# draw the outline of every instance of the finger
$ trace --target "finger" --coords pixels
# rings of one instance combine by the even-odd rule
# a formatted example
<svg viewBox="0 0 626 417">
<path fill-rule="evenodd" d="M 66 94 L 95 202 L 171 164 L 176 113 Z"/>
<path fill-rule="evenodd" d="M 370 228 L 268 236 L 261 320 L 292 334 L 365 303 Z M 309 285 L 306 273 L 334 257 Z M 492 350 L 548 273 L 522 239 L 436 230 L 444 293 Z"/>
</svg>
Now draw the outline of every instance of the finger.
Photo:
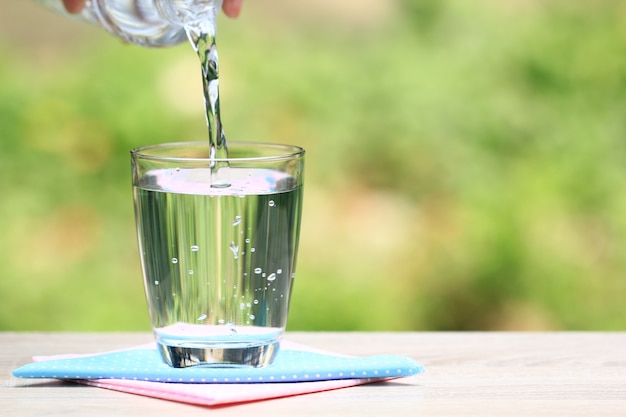
<svg viewBox="0 0 626 417">
<path fill-rule="evenodd" d="M 224 0 L 223 4 L 223 8 L 222 6 L 224 12 L 228 17 L 235 18 L 239 16 L 242 6 L 242 0 Z"/>
<path fill-rule="evenodd" d="M 63 0 L 63 3 L 67 11 L 74 14 L 78 13 L 84 8 L 86 1 L 87 0 Z"/>
</svg>

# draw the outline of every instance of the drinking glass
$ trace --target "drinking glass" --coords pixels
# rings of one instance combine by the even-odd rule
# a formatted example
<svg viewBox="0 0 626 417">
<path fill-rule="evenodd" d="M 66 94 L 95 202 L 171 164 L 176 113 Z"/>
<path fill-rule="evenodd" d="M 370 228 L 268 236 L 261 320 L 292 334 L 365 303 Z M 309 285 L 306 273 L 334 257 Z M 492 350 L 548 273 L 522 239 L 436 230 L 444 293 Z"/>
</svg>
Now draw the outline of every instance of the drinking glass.
<svg viewBox="0 0 626 417">
<path fill-rule="evenodd" d="M 294 278 L 299 237 L 303 187 L 304 150 L 296 146 L 256 143 L 228 143 L 228 158 L 215 159 L 208 142 L 169 143 L 142 147 L 131 151 L 133 188 L 136 222 L 146 297 L 152 326 L 160 353 L 167 364 L 174 367 L 204 365 L 264 367 L 272 363 L 285 328 Z"/>
</svg>

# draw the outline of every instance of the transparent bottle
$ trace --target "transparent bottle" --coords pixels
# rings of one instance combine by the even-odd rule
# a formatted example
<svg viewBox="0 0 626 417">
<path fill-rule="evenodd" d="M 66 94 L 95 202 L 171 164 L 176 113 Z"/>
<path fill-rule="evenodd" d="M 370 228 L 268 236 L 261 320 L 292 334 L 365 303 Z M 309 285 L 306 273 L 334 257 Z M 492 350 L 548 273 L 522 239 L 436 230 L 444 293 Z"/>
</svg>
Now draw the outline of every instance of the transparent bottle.
<svg viewBox="0 0 626 417">
<path fill-rule="evenodd" d="M 86 5 L 82 12 L 77 15 L 72 15 L 96 25 L 106 30 L 112 34 L 128 42 L 145 47 L 163 47 L 172 46 L 187 40 L 185 28 L 208 23 L 214 25 L 216 15 L 221 7 L 222 0 L 87 0 Z M 62 0 L 35 0 L 48 8 L 64 14 L 68 15 L 63 6 Z"/>
</svg>

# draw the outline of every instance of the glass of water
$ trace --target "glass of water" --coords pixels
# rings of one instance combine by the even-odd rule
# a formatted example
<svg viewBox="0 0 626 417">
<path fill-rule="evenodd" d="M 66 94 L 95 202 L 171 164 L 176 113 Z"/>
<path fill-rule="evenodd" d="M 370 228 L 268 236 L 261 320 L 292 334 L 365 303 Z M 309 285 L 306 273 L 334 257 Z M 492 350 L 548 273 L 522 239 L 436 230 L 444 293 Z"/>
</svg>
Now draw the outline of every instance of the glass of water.
<svg viewBox="0 0 626 417">
<path fill-rule="evenodd" d="M 295 271 L 302 205 L 304 150 L 295 146 L 254 143 L 228 143 L 228 158 L 215 159 L 208 142 L 169 143 L 138 148 L 131 151 L 134 200 L 138 238 L 146 295 L 152 326 L 160 352 L 165 362 L 174 367 L 205 365 L 262 367 L 271 364 L 285 328 Z"/>
</svg>

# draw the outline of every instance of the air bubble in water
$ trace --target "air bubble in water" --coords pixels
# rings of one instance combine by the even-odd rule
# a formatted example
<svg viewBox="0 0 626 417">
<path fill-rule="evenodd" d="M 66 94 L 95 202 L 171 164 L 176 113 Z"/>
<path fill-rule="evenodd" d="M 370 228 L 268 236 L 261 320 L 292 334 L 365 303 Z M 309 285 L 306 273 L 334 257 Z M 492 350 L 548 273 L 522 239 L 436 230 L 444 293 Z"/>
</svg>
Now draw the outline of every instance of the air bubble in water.
<svg viewBox="0 0 626 417">
<path fill-rule="evenodd" d="M 283 270 L 282 272 L 282 269 L 277 269 L 276 273 L 278 274 L 282 274 Z"/>
<path fill-rule="evenodd" d="M 191 251 L 196 252 L 200 249 L 199 248 L 197 245 L 193 245 L 192 247 L 191 245 Z"/>
<path fill-rule="evenodd" d="M 272 200 L 270 200 L 268 204 L 270 207 L 274 207 L 275 206 L 275 202 Z"/>
<path fill-rule="evenodd" d="M 250 239 L 248 238 L 246 238 L 245 241 L 245 243 L 250 243 Z"/>
<path fill-rule="evenodd" d="M 267 278 L 268 281 L 272 281 L 276 280 L 277 276 L 276 277 L 276 273 L 271 273 Z"/>
<path fill-rule="evenodd" d="M 178 259 L 176 258 L 172 258 L 171 260 L 172 264 L 176 264 L 178 263 Z"/>
<path fill-rule="evenodd" d="M 255 268 L 254 271 L 255 275 L 256 273 L 257 275 L 262 273 L 262 269 L 260 268 Z"/>
<path fill-rule="evenodd" d="M 244 303 L 240 303 L 240 308 L 242 311 L 245 307 L 245 304 Z"/>
<path fill-rule="evenodd" d="M 193 275 L 194 273 L 194 271 L 193 270 L 189 270 L 188 273 L 189 275 Z"/>
<path fill-rule="evenodd" d="M 206 319 L 207 317 L 207 315 L 205 314 L 201 314 L 197 319 L 198 321 L 202 321 Z"/>
<path fill-rule="evenodd" d="M 159 285 L 159 281 L 157 280 L 155 280 L 154 283 L 154 285 Z"/>
<path fill-rule="evenodd" d="M 250 252 L 255 252 L 256 250 L 254 247 L 250 249 Z"/>
<path fill-rule="evenodd" d="M 253 320 L 255 319 L 255 315 L 254 314 L 250 314 L 249 317 L 252 321 Z"/>
<path fill-rule="evenodd" d="M 233 221 L 232 225 L 235 226 L 239 225 L 240 224 L 242 220 L 241 216 L 236 216 Z"/>
<path fill-rule="evenodd" d="M 218 322 L 218 324 L 224 324 L 225 322 L 225 320 L 223 319 L 219 319 Z"/>
<path fill-rule="evenodd" d="M 260 302 L 259 301 L 258 299 L 254 299 L 253 303 L 256 305 Z"/>
</svg>

